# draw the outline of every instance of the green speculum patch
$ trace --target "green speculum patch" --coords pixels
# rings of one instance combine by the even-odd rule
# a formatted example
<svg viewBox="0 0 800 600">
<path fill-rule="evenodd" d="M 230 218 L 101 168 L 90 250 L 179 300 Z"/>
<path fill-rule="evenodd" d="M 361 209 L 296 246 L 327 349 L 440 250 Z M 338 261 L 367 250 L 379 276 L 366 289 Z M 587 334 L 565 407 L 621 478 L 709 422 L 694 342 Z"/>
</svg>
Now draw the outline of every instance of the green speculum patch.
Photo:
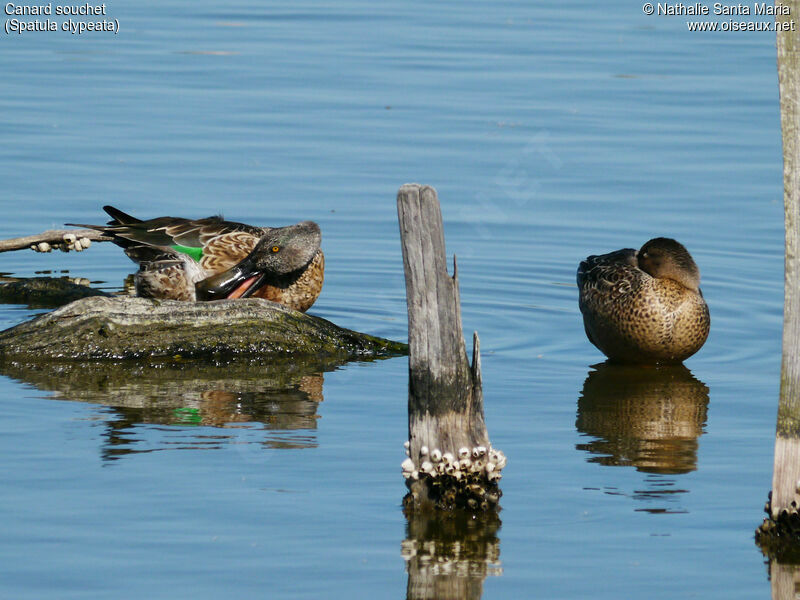
<svg viewBox="0 0 800 600">
<path fill-rule="evenodd" d="M 177 251 L 188 255 L 196 261 L 200 261 L 203 255 L 202 248 L 182 246 L 182 245 L 175 244 L 170 247 Z"/>
</svg>

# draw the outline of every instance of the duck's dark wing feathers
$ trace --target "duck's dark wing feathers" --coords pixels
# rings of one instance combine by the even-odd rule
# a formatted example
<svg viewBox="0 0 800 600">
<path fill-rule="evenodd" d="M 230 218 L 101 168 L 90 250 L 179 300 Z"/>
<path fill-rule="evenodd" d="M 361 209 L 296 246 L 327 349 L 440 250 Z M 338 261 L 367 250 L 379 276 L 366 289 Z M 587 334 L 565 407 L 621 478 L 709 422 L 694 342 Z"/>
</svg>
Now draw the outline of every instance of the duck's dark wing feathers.
<svg viewBox="0 0 800 600">
<path fill-rule="evenodd" d="M 167 247 L 162 247 L 132 243 L 124 249 L 125 254 L 132 260 L 138 264 L 143 265 L 151 263 L 173 263 L 177 264 L 181 263 L 184 259 L 178 252 Z"/>
<path fill-rule="evenodd" d="M 163 248 L 176 245 L 198 248 L 203 248 L 212 238 L 235 232 L 245 232 L 260 239 L 270 228 L 262 228 L 231 221 L 225 221 L 219 216 L 193 220 L 183 218 L 163 217 L 142 221 L 111 206 L 105 206 L 104 210 L 114 219 L 104 226 L 79 224 L 68 224 L 96 229 L 114 237 L 119 245 L 127 249 L 134 245 L 149 245 Z"/>
<path fill-rule="evenodd" d="M 582 289 L 586 286 L 595 286 L 609 280 L 609 276 L 619 269 L 619 267 L 637 267 L 636 250 L 631 248 L 627 248 L 601 255 L 593 255 L 588 257 L 579 264 L 576 276 L 578 288 Z M 616 279 L 616 276 L 610 279 Z"/>
<path fill-rule="evenodd" d="M 266 230 L 241 223 L 224 221 L 219 217 L 211 217 L 203 219 L 193 220 L 169 217 L 162 217 L 135 224 L 109 227 L 107 230 L 115 235 L 132 241 L 159 246 L 169 246 L 176 244 L 189 247 L 202 248 L 212 239 L 219 236 L 235 232 L 243 232 L 251 234 L 258 238 L 262 237 Z"/>
</svg>

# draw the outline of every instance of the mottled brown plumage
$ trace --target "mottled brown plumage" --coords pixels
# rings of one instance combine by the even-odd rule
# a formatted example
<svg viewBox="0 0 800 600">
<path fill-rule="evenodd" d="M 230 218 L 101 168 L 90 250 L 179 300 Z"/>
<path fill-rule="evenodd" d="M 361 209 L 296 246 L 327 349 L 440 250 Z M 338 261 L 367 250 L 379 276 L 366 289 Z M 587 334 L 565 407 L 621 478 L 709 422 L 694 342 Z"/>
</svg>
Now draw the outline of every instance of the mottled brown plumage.
<svg viewBox="0 0 800 600">
<path fill-rule="evenodd" d="M 320 293 L 324 277 L 324 270 L 325 260 L 322 252 L 318 251 L 312 260 L 296 280 L 293 275 L 282 277 L 277 277 L 270 283 L 264 285 L 253 292 L 252 297 L 259 297 L 286 305 L 301 311 L 306 311 L 313 304 Z"/>
<path fill-rule="evenodd" d="M 688 251 L 677 241 L 667 238 L 656 238 L 647 242 L 638 252 L 633 249 L 625 249 L 598 256 L 591 256 L 580 263 L 577 274 L 580 309 L 583 315 L 585 330 L 590 341 L 610 359 L 620 362 L 639 363 L 675 363 L 683 361 L 701 348 L 708 335 L 710 324 L 709 310 L 699 287 L 700 272 Z"/>
<path fill-rule="evenodd" d="M 142 221 L 107 205 L 104 210 L 114 219 L 106 226 L 86 225 L 112 237 L 140 267 L 135 276 L 136 294 L 143 297 L 192 301 L 247 297 L 262 297 L 298 310 L 306 311 L 320 294 L 324 279 L 324 256 L 320 248 L 321 236 L 318 224 L 308 221 L 282 228 L 263 228 L 223 220 L 219 217 L 194 220 L 166 217 Z"/>
</svg>

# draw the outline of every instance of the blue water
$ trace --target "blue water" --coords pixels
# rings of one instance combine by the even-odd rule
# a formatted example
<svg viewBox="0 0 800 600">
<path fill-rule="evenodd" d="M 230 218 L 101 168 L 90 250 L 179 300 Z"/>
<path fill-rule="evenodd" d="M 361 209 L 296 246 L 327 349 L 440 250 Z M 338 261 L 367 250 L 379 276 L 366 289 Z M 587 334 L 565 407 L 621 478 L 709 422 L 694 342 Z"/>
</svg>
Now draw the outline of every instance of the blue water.
<svg viewBox="0 0 800 600">
<path fill-rule="evenodd" d="M 4 194 L 0 238 L 29 234 L 69 222 L 103 222 L 106 203 L 143 217 L 224 215 L 238 221 L 277 226 L 312 218 L 321 225 L 327 261 L 325 289 L 311 312 L 341 325 L 393 339 L 406 339 L 406 306 L 395 206 L 397 187 L 412 180 L 438 188 L 449 251 L 458 255 L 464 328 L 481 332 L 487 422 L 493 443 L 507 454 L 498 568 L 482 581 L 484 597 L 615 598 L 767 598 L 767 569 L 752 540 L 770 484 L 779 372 L 783 285 L 782 166 L 773 33 L 689 33 L 682 18 L 646 17 L 638 5 L 520 2 L 241 2 L 138 2 L 107 5 L 121 33 L 3 35 L 0 41 L 0 173 Z M 128 406 L 131 382 L 91 394 L 11 377 L 0 377 L 0 520 L 0 596 L 13 598 L 266 597 L 399 597 L 409 581 L 400 547 L 409 534 L 399 505 L 405 490 L 399 469 L 406 432 L 407 361 L 399 359 L 350 364 L 325 373 L 321 399 L 286 404 L 280 395 L 244 398 L 258 408 L 235 423 L 195 417 L 210 409 L 203 391 L 222 389 L 240 401 L 254 390 L 219 377 L 193 385 L 156 383 L 137 407 Z M 687 365 L 701 394 L 673 449 L 683 462 L 677 472 L 647 468 L 635 451 L 638 434 L 582 425 L 586 379 L 603 357 L 584 338 L 573 274 L 583 256 L 642 244 L 656 235 L 674 236 L 689 248 L 700 267 L 713 322 L 708 343 Z M 82 254 L 13 252 L 0 255 L 0 271 L 24 277 L 48 270 L 89 278 L 99 287 L 117 290 L 133 266 L 117 248 L 98 243 Z M 40 311 L 6 304 L 0 307 L 0 326 L 9 327 Z"/>
</svg>

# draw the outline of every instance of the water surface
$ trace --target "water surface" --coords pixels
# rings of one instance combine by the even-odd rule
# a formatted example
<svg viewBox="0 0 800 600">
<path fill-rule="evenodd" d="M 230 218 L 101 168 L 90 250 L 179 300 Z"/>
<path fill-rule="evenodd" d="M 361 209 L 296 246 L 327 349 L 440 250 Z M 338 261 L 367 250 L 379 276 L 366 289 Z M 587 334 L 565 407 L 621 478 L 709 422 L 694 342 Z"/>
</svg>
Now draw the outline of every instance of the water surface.
<svg viewBox="0 0 800 600">
<path fill-rule="evenodd" d="M 751 598 L 769 595 L 767 569 L 752 540 L 770 484 L 780 357 L 783 241 L 781 159 L 774 37 L 765 33 L 689 34 L 682 20 L 643 16 L 640 6 L 503 2 L 241 2 L 109 4 L 121 34 L 3 36 L 0 167 L 6 212 L 0 237 L 28 234 L 68 222 L 104 222 L 103 203 L 143 216 L 224 216 L 254 224 L 283 225 L 310 218 L 320 223 L 327 260 L 326 287 L 311 312 L 347 327 L 394 339 L 406 339 L 405 295 L 394 199 L 399 185 L 415 180 L 438 188 L 449 251 L 458 255 L 464 326 L 481 334 L 487 422 L 493 443 L 507 454 L 500 521 L 475 534 L 485 564 L 472 581 L 486 597 L 615 598 Z M 404 488 L 399 469 L 406 432 L 407 362 L 400 358 L 292 373 L 278 394 L 270 395 L 270 365 L 244 366 L 247 377 L 191 368 L 160 373 L 116 371 L 107 378 L 53 373 L 40 378 L 7 370 L 0 378 L 2 480 L 0 506 L 6 534 L 0 548 L 0 595 L 17 598 L 64 597 L 398 597 L 409 587 L 410 553 L 421 531 L 400 512 Z M 673 236 L 689 247 L 701 269 L 713 326 L 707 344 L 674 380 L 601 383 L 603 357 L 585 340 L 574 288 L 574 269 L 585 255 L 636 246 L 657 235 Z M 100 244 L 81 254 L 5 253 L 0 270 L 20 277 L 64 269 L 105 289 L 118 290 L 133 266 L 116 247 Z M 39 310 L 0 305 L 0 327 L 19 323 Z"/>
</svg>

